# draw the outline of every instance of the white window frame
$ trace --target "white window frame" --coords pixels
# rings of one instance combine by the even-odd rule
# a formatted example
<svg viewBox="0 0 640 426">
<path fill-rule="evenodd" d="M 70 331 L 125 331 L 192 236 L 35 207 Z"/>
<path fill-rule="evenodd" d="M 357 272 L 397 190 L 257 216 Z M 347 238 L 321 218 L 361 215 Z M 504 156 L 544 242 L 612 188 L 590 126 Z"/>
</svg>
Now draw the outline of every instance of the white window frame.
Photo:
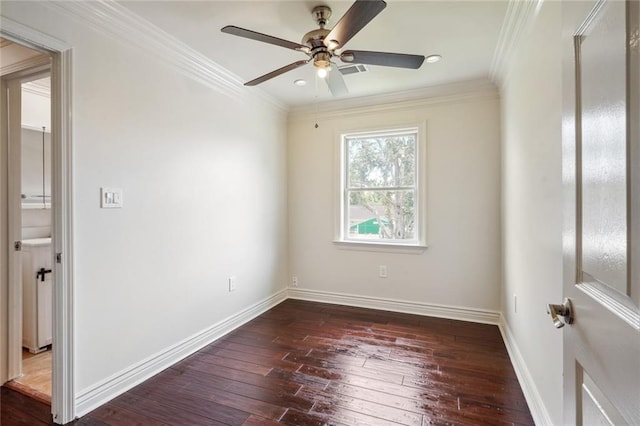
<svg viewBox="0 0 640 426">
<path fill-rule="evenodd" d="M 334 243 L 341 248 L 379 251 L 390 251 L 421 252 L 427 247 L 426 243 L 427 207 L 426 163 L 427 159 L 426 152 L 426 123 L 412 124 L 397 126 L 386 126 L 382 128 L 341 132 L 337 137 L 336 160 L 338 165 L 337 169 L 336 214 L 335 225 L 336 229 Z M 377 240 L 365 240 L 349 238 L 347 227 L 348 208 L 347 191 L 347 163 L 346 142 L 348 138 L 372 136 L 389 135 L 412 132 L 417 133 L 416 144 L 416 160 L 415 205 L 414 217 L 415 223 L 415 238 L 404 240 L 383 239 Z"/>
</svg>

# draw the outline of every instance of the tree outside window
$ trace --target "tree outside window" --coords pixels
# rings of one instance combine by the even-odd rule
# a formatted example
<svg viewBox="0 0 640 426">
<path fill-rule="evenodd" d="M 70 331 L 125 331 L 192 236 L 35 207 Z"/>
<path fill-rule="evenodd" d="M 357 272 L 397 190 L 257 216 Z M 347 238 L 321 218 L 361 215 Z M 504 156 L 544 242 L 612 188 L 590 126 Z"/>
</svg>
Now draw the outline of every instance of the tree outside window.
<svg viewBox="0 0 640 426">
<path fill-rule="evenodd" d="M 344 161 L 343 174 L 343 240 L 414 243 L 418 240 L 417 203 L 417 170 L 418 130 L 414 128 L 387 132 L 343 135 L 343 157 Z"/>
</svg>

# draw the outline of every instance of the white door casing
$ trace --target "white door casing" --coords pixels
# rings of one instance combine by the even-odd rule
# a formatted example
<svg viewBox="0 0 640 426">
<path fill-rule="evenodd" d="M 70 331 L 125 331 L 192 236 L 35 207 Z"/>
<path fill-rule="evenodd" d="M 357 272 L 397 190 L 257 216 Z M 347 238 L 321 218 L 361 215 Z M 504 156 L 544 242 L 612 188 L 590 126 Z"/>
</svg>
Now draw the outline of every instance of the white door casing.
<svg viewBox="0 0 640 426">
<path fill-rule="evenodd" d="M 565 220 L 563 238 L 564 262 L 564 295 L 571 300 L 574 323 L 563 327 L 564 423 L 577 425 L 640 424 L 640 251 L 639 239 L 640 213 L 640 153 L 638 128 L 640 117 L 638 108 L 640 76 L 638 42 L 639 7 L 637 1 L 610 1 L 563 2 L 563 179 L 565 202 Z"/>
<path fill-rule="evenodd" d="M 75 418 L 74 337 L 73 247 L 73 162 L 71 114 L 72 110 L 72 47 L 65 42 L 0 15 L 0 27 L 2 36 L 20 44 L 46 52 L 51 56 L 52 172 L 52 238 L 53 250 L 56 256 L 54 261 L 53 324 L 53 374 L 52 411 L 54 422 L 60 424 L 68 423 Z"/>
</svg>

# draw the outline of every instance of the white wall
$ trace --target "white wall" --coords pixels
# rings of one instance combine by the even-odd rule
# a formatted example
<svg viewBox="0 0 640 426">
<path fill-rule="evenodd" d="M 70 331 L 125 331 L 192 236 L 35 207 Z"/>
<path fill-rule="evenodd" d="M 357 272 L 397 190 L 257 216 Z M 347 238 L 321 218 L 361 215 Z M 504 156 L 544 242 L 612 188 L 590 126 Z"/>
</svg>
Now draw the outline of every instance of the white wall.
<svg viewBox="0 0 640 426">
<path fill-rule="evenodd" d="M 33 129 L 40 129 L 44 126 L 47 132 L 51 132 L 51 104 L 50 97 L 34 93 L 29 90 L 25 90 L 23 85 L 22 96 L 22 126 Z"/>
<path fill-rule="evenodd" d="M 265 104 L 230 98 L 189 79 L 141 49 L 127 45 L 36 2 L 3 2 L 2 15 L 73 45 L 73 95 L 75 295 L 75 329 L 76 393 L 81 393 L 105 379 L 283 289 L 287 284 L 286 171 L 285 113 Z M 124 209 L 99 209 L 100 186 L 120 187 L 124 192 Z M 237 275 L 237 291 L 228 293 L 227 276 Z"/>
<path fill-rule="evenodd" d="M 513 335 L 552 423 L 562 424 L 562 333 L 554 328 L 545 308 L 547 303 L 562 303 L 562 222 L 561 125 L 562 86 L 561 79 L 560 2 L 545 2 L 530 31 L 521 42 L 511 60 L 506 79 L 501 89 L 502 129 L 503 133 L 502 152 L 503 277 L 502 310 L 507 324 Z M 514 295 L 517 295 L 517 313 L 514 304 Z"/>
<path fill-rule="evenodd" d="M 289 118 L 289 166 L 290 272 L 298 278 L 301 289 L 495 311 L 499 310 L 500 256 L 500 142 L 499 103 L 495 89 L 475 96 L 416 100 L 406 104 L 375 104 L 363 109 L 349 108 L 323 113 L 292 113 Z M 427 164 L 427 239 L 429 247 L 422 253 L 410 254 L 342 249 L 332 243 L 335 235 L 334 220 L 338 206 L 336 194 L 339 169 L 336 152 L 340 132 L 378 128 L 426 122 Z M 388 279 L 377 277 L 380 263 L 388 266 Z"/>
</svg>

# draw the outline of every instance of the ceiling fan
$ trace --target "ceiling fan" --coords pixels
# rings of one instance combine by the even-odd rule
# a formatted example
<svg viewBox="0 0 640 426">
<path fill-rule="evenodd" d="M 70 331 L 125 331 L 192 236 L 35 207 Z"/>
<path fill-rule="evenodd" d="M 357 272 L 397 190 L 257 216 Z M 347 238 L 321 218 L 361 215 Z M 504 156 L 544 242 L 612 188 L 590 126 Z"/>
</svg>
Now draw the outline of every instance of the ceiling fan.
<svg viewBox="0 0 640 426">
<path fill-rule="evenodd" d="M 235 26 L 226 26 L 220 30 L 225 33 L 250 39 L 306 53 L 309 59 L 297 61 L 247 82 L 244 86 L 254 86 L 311 62 L 316 67 L 319 77 L 324 78 L 332 94 L 338 96 L 348 93 L 344 80 L 332 58 L 339 58 L 342 62 L 415 69 L 419 69 L 426 57 L 420 55 L 354 50 L 340 51 L 347 43 L 354 36 L 386 7 L 386 2 L 382 0 L 357 0 L 331 30 L 324 28 L 331 15 L 331 9 L 327 6 L 322 5 L 314 8 L 312 14 L 319 28 L 306 33 L 303 37 L 301 44 Z"/>
</svg>

